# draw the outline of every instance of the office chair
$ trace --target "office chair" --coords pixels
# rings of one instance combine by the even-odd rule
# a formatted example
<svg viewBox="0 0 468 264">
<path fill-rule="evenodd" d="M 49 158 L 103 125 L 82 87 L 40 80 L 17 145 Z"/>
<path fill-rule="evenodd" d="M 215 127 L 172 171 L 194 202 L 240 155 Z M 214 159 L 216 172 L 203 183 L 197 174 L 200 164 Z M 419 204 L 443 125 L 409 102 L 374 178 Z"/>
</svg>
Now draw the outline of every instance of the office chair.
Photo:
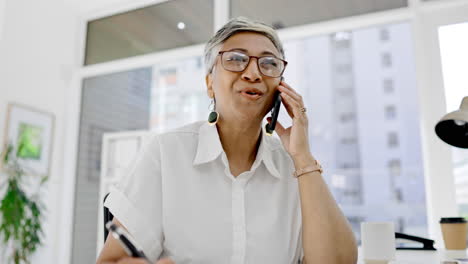
<svg viewBox="0 0 468 264">
<path fill-rule="evenodd" d="M 104 218 L 103 216 L 104 222 L 104 242 L 105 242 L 109 232 L 105 226 L 105 225 L 107 222 L 112 220 L 114 216 L 112 214 L 108 208 L 104 206 L 103 206 L 103 210 Z M 103 205 L 109 194 L 108 192 L 103 199 Z"/>
</svg>

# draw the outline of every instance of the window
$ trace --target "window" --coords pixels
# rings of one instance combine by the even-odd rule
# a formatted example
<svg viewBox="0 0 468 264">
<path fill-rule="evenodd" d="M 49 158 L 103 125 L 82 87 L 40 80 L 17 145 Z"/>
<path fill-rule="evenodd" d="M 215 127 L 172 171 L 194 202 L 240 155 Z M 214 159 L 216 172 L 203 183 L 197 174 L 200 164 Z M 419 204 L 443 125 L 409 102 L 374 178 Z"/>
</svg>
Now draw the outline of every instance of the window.
<svg viewBox="0 0 468 264">
<path fill-rule="evenodd" d="M 334 46 L 335 48 L 340 49 L 346 49 L 350 47 L 350 39 L 351 35 L 350 32 L 344 31 L 342 32 L 338 32 L 334 34 L 333 33 Z"/>
<path fill-rule="evenodd" d="M 84 242 L 92 248 L 96 248 L 96 231 L 89 232 L 91 226 L 95 228 L 96 218 L 91 216 L 96 216 L 98 212 L 96 206 L 99 202 L 99 186 L 101 169 L 100 165 L 102 137 L 104 133 L 134 130 L 145 130 L 149 128 L 151 83 L 152 68 L 146 67 L 128 71 L 109 74 L 87 78 L 83 80 L 79 135 L 75 192 L 76 194 L 74 210 L 75 219 L 73 229 L 73 255 L 71 263 L 91 263 L 95 261 L 96 252 L 87 250 L 81 246 Z"/>
<path fill-rule="evenodd" d="M 395 228 L 397 231 L 395 232 L 406 232 L 404 231 L 405 229 L 405 222 L 403 218 L 404 217 L 398 217 L 398 219 L 397 224 Z"/>
<path fill-rule="evenodd" d="M 379 32 L 379 38 L 381 42 L 385 42 L 390 40 L 390 33 L 388 29 L 389 28 L 381 28 Z"/>
<path fill-rule="evenodd" d="M 347 97 L 349 96 L 353 96 L 353 89 L 351 88 L 340 88 L 342 89 L 337 89 L 337 92 L 339 96 Z"/>
<path fill-rule="evenodd" d="M 387 135 L 387 144 L 389 148 L 395 148 L 399 146 L 399 141 L 397 132 L 389 132 Z"/>
<path fill-rule="evenodd" d="M 398 203 L 402 203 L 404 201 L 403 198 L 403 194 L 401 189 L 399 188 L 397 188 L 394 190 L 395 200 Z"/>
<path fill-rule="evenodd" d="M 445 91 L 446 111 L 451 112 L 459 109 L 463 97 L 467 96 L 468 78 L 466 71 L 468 68 L 468 51 L 466 48 L 468 45 L 468 21 L 463 23 L 443 26 L 439 28 L 439 36 L 441 60 L 442 61 L 443 77 Z M 448 146 L 452 149 L 452 157 L 453 173 L 455 182 L 456 200 L 458 207 L 461 216 L 468 217 L 468 149 L 457 148 Z"/>
<path fill-rule="evenodd" d="M 390 160 L 388 163 L 389 174 L 393 177 L 400 176 L 401 174 L 401 163 L 399 159 L 392 159 L 394 160 Z"/>
<path fill-rule="evenodd" d="M 353 113 L 347 112 L 349 113 L 342 113 L 339 118 L 339 121 L 343 123 L 351 121 L 353 121 L 355 116 L 354 113 Z"/>
<path fill-rule="evenodd" d="M 357 143 L 357 139 L 354 137 L 347 137 L 349 138 L 344 138 L 340 139 L 340 143 L 346 145 L 353 144 Z"/>
<path fill-rule="evenodd" d="M 351 31 L 292 40 L 285 43 L 286 58 L 298 67 L 286 68 L 285 79 L 294 80 L 296 88 L 303 96 L 305 106 L 316 111 L 309 116 L 311 126 L 309 137 L 311 150 L 320 160 L 323 166 L 328 168 L 324 175 L 336 200 L 348 217 L 359 217 L 368 221 L 377 221 L 384 218 L 396 222 L 402 217 L 404 232 L 426 236 L 427 223 L 424 178 L 421 149 L 414 144 L 421 141 L 419 123 L 411 120 L 418 120 L 419 114 L 414 109 L 418 102 L 414 71 L 413 47 L 410 23 L 399 23 L 384 26 L 393 35 L 384 42 L 378 37 L 383 26 L 366 28 Z M 396 118 L 397 110 L 405 115 L 398 115 L 398 121 L 411 126 L 376 133 L 376 129 L 384 129 L 389 118 Z M 392 72 L 385 68 L 372 66 L 369 61 L 377 62 L 380 67 L 384 47 L 386 53 L 402 59 L 391 61 Z M 389 96 L 394 96 L 396 82 L 406 87 L 405 97 L 397 100 L 389 100 Z M 402 175 L 406 169 L 415 175 L 411 185 L 403 186 L 400 182 Z M 339 65 L 349 65 L 352 70 L 344 73 L 336 70 Z M 279 118 L 280 122 L 287 124 L 289 119 L 281 114 Z M 410 149 L 411 154 L 399 152 L 398 148 Z M 396 200 L 401 198 L 402 206 L 393 206 Z M 359 237 L 358 228 L 353 226 L 354 233 Z M 388 208 L 385 212 L 375 210 L 383 207 Z M 369 72 L 372 72 L 374 78 L 369 78 Z M 390 44 L 398 41 L 398 45 Z M 402 191 L 395 191 L 398 187 Z"/>
<path fill-rule="evenodd" d="M 150 121 L 149 127 L 153 130 L 161 132 L 192 122 L 205 119 L 207 114 L 210 101 L 206 94 L 206 89 L 204 86 L 204 68 L 200 67 L 201 55 L 196 57 L 188 58 L 184 60 L 170 62 L 166 64 L 158 64 L 153 66 L 152 70 L 153 82 L 151 96 Z"/>
<path fill-rule="evenodd" d="M 339 168 L 343 169 L 347 169 L 359 167 L 355 164 L 351 163 L 343 163 L 339 165 Z"/>
<path fill-rule="evenodd" d="M 385 52 L 383 53 L 382 53 L 381 57 L 381 61 L 382 67 L 387 68 L 391 67 L 392 65 L 392 58 L 390 53 L 386 52 Z"/>
<path fill-rule="evenodd" d="M 394 83 L 393 79 L 384 79 L 383 82 L 384 93 L 386 94 L 390 94 L 394 93 Z"/>
<path fill-rule="evenodd" d="M 346 176 L 338 174 L 334 174 L 333 176 L 332 174 L 332 181 L 331 183 L 332 187 L 342 189 L 344 189 L 346 185 Z"/>
<path fill-rule="evenodd" d="M 396 119 L 396 109 L 394 105 L 390 105 L 385 107 L 385 116 L 386 120 L 392 120 Z"/>
<path fill-rule="evenodd" d="M 352 69 L 351 66 L 352 65 L 346 64 L 340 64 L 336 65 L 336 72 L 341 74 L 346 73 L 350 73 Z"/>
</svg>

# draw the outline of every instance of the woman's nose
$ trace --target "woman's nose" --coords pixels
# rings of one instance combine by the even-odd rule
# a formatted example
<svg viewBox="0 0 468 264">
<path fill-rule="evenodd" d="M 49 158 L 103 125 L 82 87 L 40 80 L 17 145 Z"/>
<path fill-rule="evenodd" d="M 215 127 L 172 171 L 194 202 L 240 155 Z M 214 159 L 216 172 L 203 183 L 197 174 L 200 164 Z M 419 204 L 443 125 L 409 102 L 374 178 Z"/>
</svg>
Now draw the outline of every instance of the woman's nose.
<svg viewBox="0 0 468 264">
<path fill-rule="evenodd" d="M 256 58 L 251 58 L 251 59 L 245 70 L 243 71 L 242 75 L 242 79 L 246 80 L 247 81 L 256 82 L 260 81 L 262 77 L 257 64 Z"/>
</svg>

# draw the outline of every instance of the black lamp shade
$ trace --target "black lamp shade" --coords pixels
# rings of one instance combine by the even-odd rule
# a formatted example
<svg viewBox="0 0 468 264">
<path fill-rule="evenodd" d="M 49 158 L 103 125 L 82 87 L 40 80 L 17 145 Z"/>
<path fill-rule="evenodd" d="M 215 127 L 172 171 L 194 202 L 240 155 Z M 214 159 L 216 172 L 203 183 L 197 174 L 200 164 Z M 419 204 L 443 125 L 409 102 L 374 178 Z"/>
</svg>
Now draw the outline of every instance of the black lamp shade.
<svg viewBox="0 0 468 264">
<path fill-rule="evenodd" d="M 459 110 L 450 113 L 446 115 L 439 121 L 435 127 L 435 131 L 439 138 L 448 144 L 456 147 L 463 148 L 468 148 L 468 96 L 463 98 L 461 105 Z"/>
</svg>

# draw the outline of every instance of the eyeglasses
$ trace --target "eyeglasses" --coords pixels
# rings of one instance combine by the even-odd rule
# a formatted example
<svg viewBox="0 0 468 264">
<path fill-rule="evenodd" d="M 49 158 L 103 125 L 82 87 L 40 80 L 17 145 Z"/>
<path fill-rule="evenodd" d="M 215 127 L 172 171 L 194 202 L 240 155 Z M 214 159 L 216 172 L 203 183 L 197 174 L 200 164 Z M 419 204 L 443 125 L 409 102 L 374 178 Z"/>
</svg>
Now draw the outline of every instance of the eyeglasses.
<svg viewBox="0 0 468 264">
<path fill-rule="evenodd" d="M 283 73 L 287 64 L 287 61 L 277 58 L 273 56 L 264 56 L 260 57 L 254 56 L 249 56 L 243 53 L 234 51 L 220 51 L 222 66 L 226 70 L 234 72 L 243 72 L 250 63 L 251 58 L 257 58 L 257 65 L 261 73 L 266 76 L 275 78 L 280 77 Z"/>
</svg>

